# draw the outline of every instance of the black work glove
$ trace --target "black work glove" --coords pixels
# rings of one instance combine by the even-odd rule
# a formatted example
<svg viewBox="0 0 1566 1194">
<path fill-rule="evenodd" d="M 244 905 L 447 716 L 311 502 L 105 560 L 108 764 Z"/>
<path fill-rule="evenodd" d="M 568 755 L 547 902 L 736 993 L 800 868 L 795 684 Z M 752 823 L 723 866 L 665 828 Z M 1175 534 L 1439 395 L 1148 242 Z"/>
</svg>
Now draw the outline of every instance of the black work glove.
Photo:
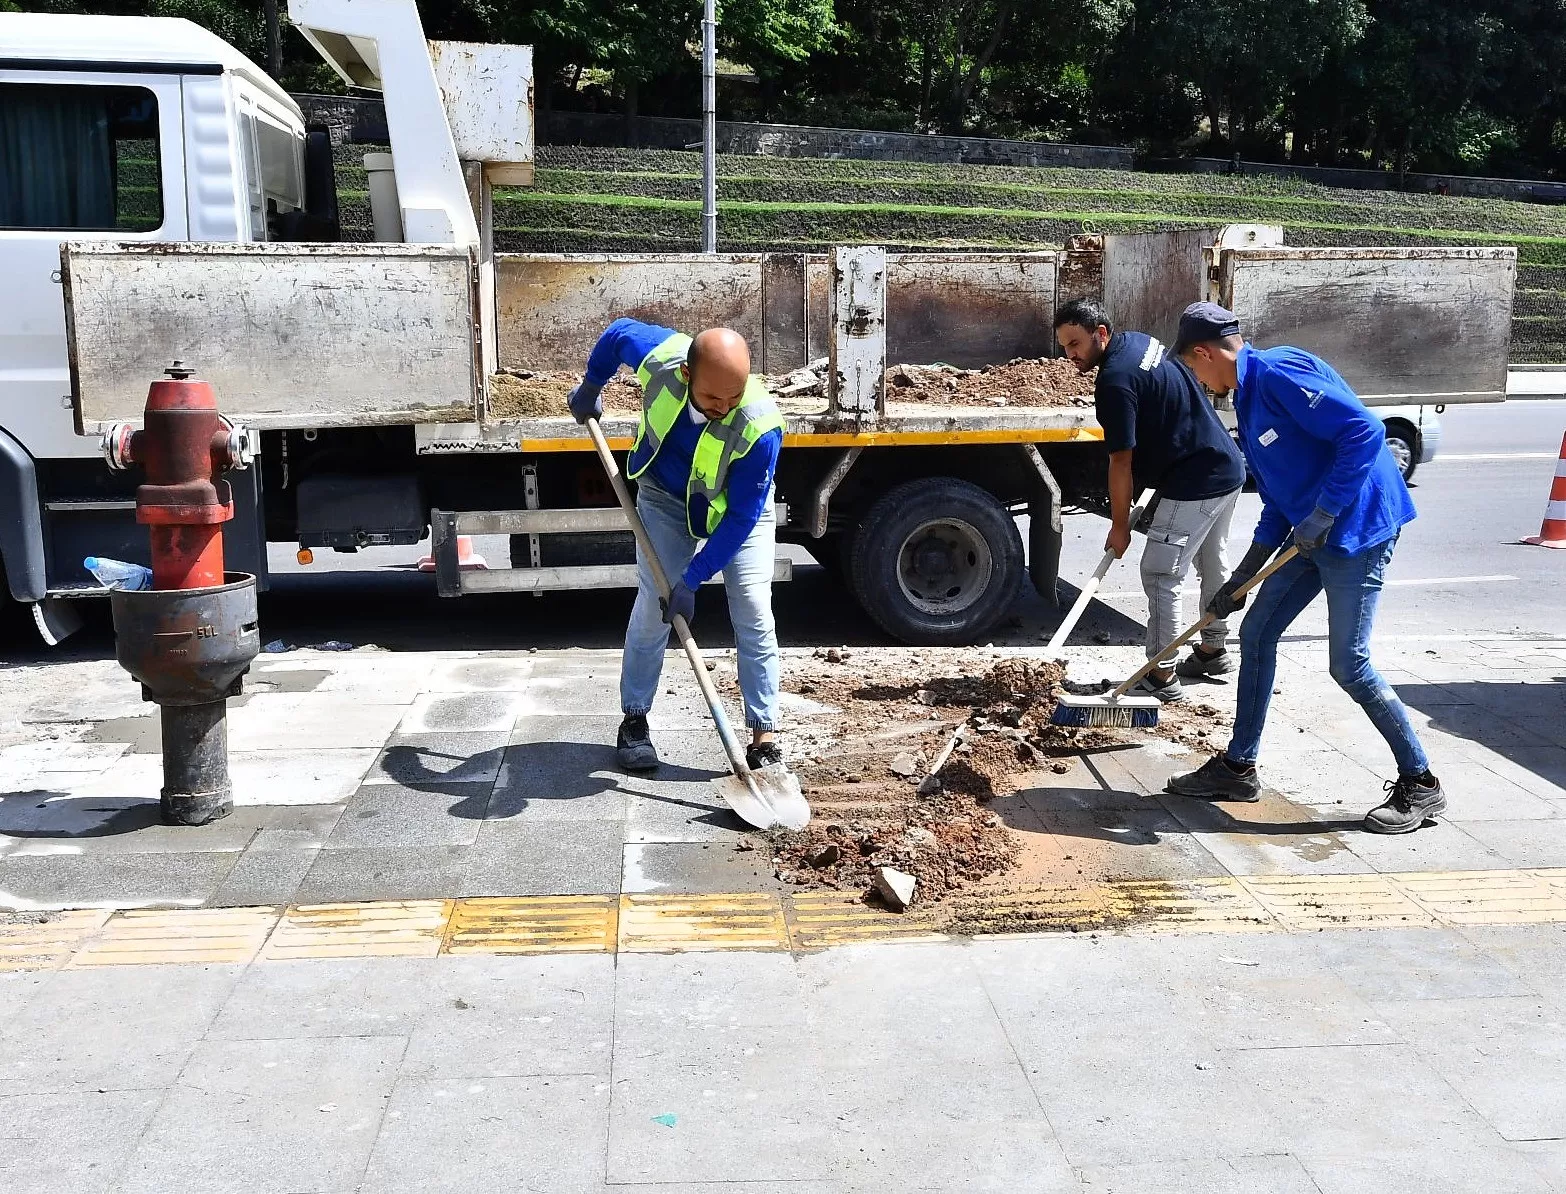
<svg viewBox="0 0 1566 1194">
<path fill-rule="evenodd" d="M 667 599 L 661 599 L 664 622 L 671 625 L 676 614 L 683 617 L 688 627 L 693 622 L 694 616 L 695 594 L 682 580 L 674 584 Z"/>
<path fill-rule="evenodd" d="M 603 411 L 602 385 L 596 385 L 583 381 L 570 392 L 567 399 L 570 412 L 579 424 L 585 425 L 589 417 L 601 420 Z"/>
<path fill-rule="evenodd" d="M 1246 554 L 1206 607 L 1206 612 L 1213 614 L 1216 618 L 1226 618 L 1244 607 L 1248 595 L 1236 596 L 1235 591 L 1251 580 L 1266 564 L 1276 549 L 1254 541 Z"/>
<path fill-rule="evenodd" d="M 1323 546 L 1335 522 L 1335 517 L 1318 507 L 1294 529 L 1294 543 L 1300 555 L 1308 559 L 1315 550 Z"/>
</svg>

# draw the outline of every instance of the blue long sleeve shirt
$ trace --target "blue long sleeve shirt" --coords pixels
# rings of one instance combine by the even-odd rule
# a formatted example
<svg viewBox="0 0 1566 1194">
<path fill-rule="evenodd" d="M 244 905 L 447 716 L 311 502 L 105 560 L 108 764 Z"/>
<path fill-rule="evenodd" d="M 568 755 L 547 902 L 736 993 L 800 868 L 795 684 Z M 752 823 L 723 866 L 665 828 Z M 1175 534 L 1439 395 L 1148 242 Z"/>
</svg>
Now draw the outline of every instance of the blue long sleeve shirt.
<svg viewBox="0 0 1566 1194">
<path fill-rule="evenodd" d="M 732 461 L 725 483 L 727 509 L 716 529 L 694 556 L 681 580 L 693 590 L 728 566 L 762 516 L 769 495 L 782 442 L 782 431 L 772 431 L 761 437 L 744 456 Z M 584 380 L 595 385 L 605 385 L 623 365 L 635 371 L 652 350 L 676 333 L 671 329 L 623 317 L 613 322 L 600 338 L 590 355 Z M 687 399 L 686 410 L 662 442 L 647 471 L 656 483 L 675 496 L 686 496 L 695 449 L 707 421 Z"/>
<path fill-rule="evenodd" d="M 1327 545 L 1352 554 L 1387 541 L 1417 515 L 1410 493 L 1386 445 L 1384 425 L 1358 398 L 1343 378 L 1323 360 L 1292 346 L 1261 350 L 1246 344 L 1239 353 L 1235 409 L 1241 446 L 1264 504 L 1253 540 L 1274 549 L 1317 507 L 1336 517 Z"/>
</svg>

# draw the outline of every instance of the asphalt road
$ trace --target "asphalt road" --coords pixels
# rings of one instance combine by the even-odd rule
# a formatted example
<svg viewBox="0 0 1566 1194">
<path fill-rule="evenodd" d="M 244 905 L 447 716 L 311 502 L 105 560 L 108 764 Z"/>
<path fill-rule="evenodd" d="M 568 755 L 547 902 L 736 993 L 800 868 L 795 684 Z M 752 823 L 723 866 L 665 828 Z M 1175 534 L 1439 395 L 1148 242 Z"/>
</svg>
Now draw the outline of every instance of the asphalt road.
<svg viewBox="0 0 1566 1194">
<path fill-rule="evenodd" d="M 1566 399 L 1447 408 L 1442 454 L 1415 474 L 1414 493 L 1421 516 L 1403 534 L 1386 591 L 1377 634 L 1406 636 L 1490 632 L 1566 633 L 1566 553 L 1517 544 L 1520 538 L 1538 531 L 1566 419 Z M 263 635 L 295 645 L 333 640 L 398 649 L 617 647 L 632 596 L 627 592 L 484 596 L 445 601 L 433 595 L 433 579 L 410 568 L 413 549 L 383 549 L 359 559 L 319 552 L 316 565 L 301 570 L 286 545 L 273 550 L 273 590 L 262 598 Z M 874 644 L 888 641 L 838 585 L 800 554 L 794 582 L 777 590 L 776 609 L 784 645 Z M 1107 577 L 1103 594 L 1077 631 L 1078 638 L 1107 633 L 1113 641 L 1139 641 L 1145 608 L 1131 556 Z M 1068 517 L 1062 567 L 1064 603 L 1074 596 L 1070 581 L 1089 572 L 1102 550 L 1105 522 L 1093 516 Z M 1018 604 L 1012 624 L 997 631 L 994 642 L 1037 644 L 1060 616 L 1030 591 Z M 702 594 L 695 629 L 704 646 L 730 644 L 721 591 Z M 72 657 L 111 655 L 114 646 L 104 609 L 61 650 Z M 1260 508 L 1255 494 L 1243 495 L 1232 541 L 1235 559 L 1243 552 Z M 24 633 L 7 654 L 41 661 L 51 654 Z M 1324 631 L 1324 607 L 1318 601 L 1294 628 L 1297 635 Z M 504 541 L 479 545 L 504 561 Z M 382 566 L 370 572 L 349 570 L 372 561 Z"/>
</svg>

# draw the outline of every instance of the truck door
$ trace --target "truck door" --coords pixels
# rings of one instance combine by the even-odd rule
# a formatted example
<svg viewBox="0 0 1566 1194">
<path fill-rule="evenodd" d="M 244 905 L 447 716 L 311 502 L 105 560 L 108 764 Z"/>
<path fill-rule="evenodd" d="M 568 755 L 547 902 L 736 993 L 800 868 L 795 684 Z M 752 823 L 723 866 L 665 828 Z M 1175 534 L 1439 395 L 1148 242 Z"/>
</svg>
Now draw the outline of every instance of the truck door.
<svg viewBox="0 0 1566 1194">
<path fill-rule="evenodd" d="M 75 435 L 60 275 L 60 247 L 62 240 L 181 241 L 187 236 L 180 80 L 176 75 L 132 75 L 73 69 L 63 62 L 57 70 L 0 70 L 0 274 L 6 281 L 0 288 L 0 427 L 21 443 L 35 459 L 95 457 L 97 441 Z"/>
</svg>

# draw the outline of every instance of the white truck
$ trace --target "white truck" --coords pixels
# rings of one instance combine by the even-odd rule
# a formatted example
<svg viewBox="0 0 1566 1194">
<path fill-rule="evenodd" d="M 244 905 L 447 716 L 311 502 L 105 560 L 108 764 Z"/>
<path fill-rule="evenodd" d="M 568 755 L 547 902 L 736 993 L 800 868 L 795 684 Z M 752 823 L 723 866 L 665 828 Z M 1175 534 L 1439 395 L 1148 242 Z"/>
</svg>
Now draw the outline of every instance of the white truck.
<svg viewBox="0 0 1566 1194">
<path fill-rule="evenodd" d="M 0 162 L 25 154 L 30 167 L 0 185 L 0 495 L 0 594 L 28 604 L 47 641 L 71 631 L 73 601 L 102 593 L 80 563 L 88 555 L 144 560 L 147 538 L 132 516 L 136 475 L 104 467 L 99 434 L 141 414 L 147 385 L 178 357 L 214 384 L 223 413 L 259 434 L 258 467 L 234 477 L 237 517 L 224 527 L 229 566 L 267 579 L 267 542 L 341 551 L 434 538 L 442 594 L 633 586 L 629 539 L 581 430 L 562 413 L 503 419 L 490 409 L 491 377 L 498 369 L 579 370 L 601 327 L 625 313 L 692 330 L 723 322 L 747 334 L 760 368 L 775 375 L 829 358 L 827 395 L 792 407 L 778 477 L 781 534 L 843 574 L 854 596 L 888 633 L 912 643 L 970 643 L 1003 616 L 1027 578 L 1054 600 L 1062 507 L 1103 505 L 1104 452 L 1091 409 L 900 404 L 882 383 L 887 363 L 977 365 L 1053 354 L 1050 315 L 1058 298 L 1101 294 L 1120 324 L 1169 335 L 1177 312 L 1193 298 L 1214 296 L 1237 310 L 1259 343 L 1286 340 L 1327 354 L 1371 403 L 1394 405 L 1503 399 L 1515 258 L 1512 249 L 1317 249 L 1284 247 L 1278 229 L 1248 226 L 1105 238 L 1091 247 L 1028 253 L 897 253 L 856 245 L 825 255 L 495 255 L 488 221 L 490 186 L 532 181 L 531 52 L 525 47 L 426 42 L 413 0 L 290 0 L 290 17 L 347 83 L 384 91 L 393 167 L 371 177 L 378 244 L 339 243 L 328 135 L 307 129 L 292 99 L 230 45 L 187 21 L 0 13 Z M 509 534 L 512 568 L 460 571 L 456 539 L 471 534 Z M 605 426 L 617 448 L 628 447 L 635 420 L 623 414 Z M 1026 552 L 1015 516 L 1030 514 Z"/>
</svg>

